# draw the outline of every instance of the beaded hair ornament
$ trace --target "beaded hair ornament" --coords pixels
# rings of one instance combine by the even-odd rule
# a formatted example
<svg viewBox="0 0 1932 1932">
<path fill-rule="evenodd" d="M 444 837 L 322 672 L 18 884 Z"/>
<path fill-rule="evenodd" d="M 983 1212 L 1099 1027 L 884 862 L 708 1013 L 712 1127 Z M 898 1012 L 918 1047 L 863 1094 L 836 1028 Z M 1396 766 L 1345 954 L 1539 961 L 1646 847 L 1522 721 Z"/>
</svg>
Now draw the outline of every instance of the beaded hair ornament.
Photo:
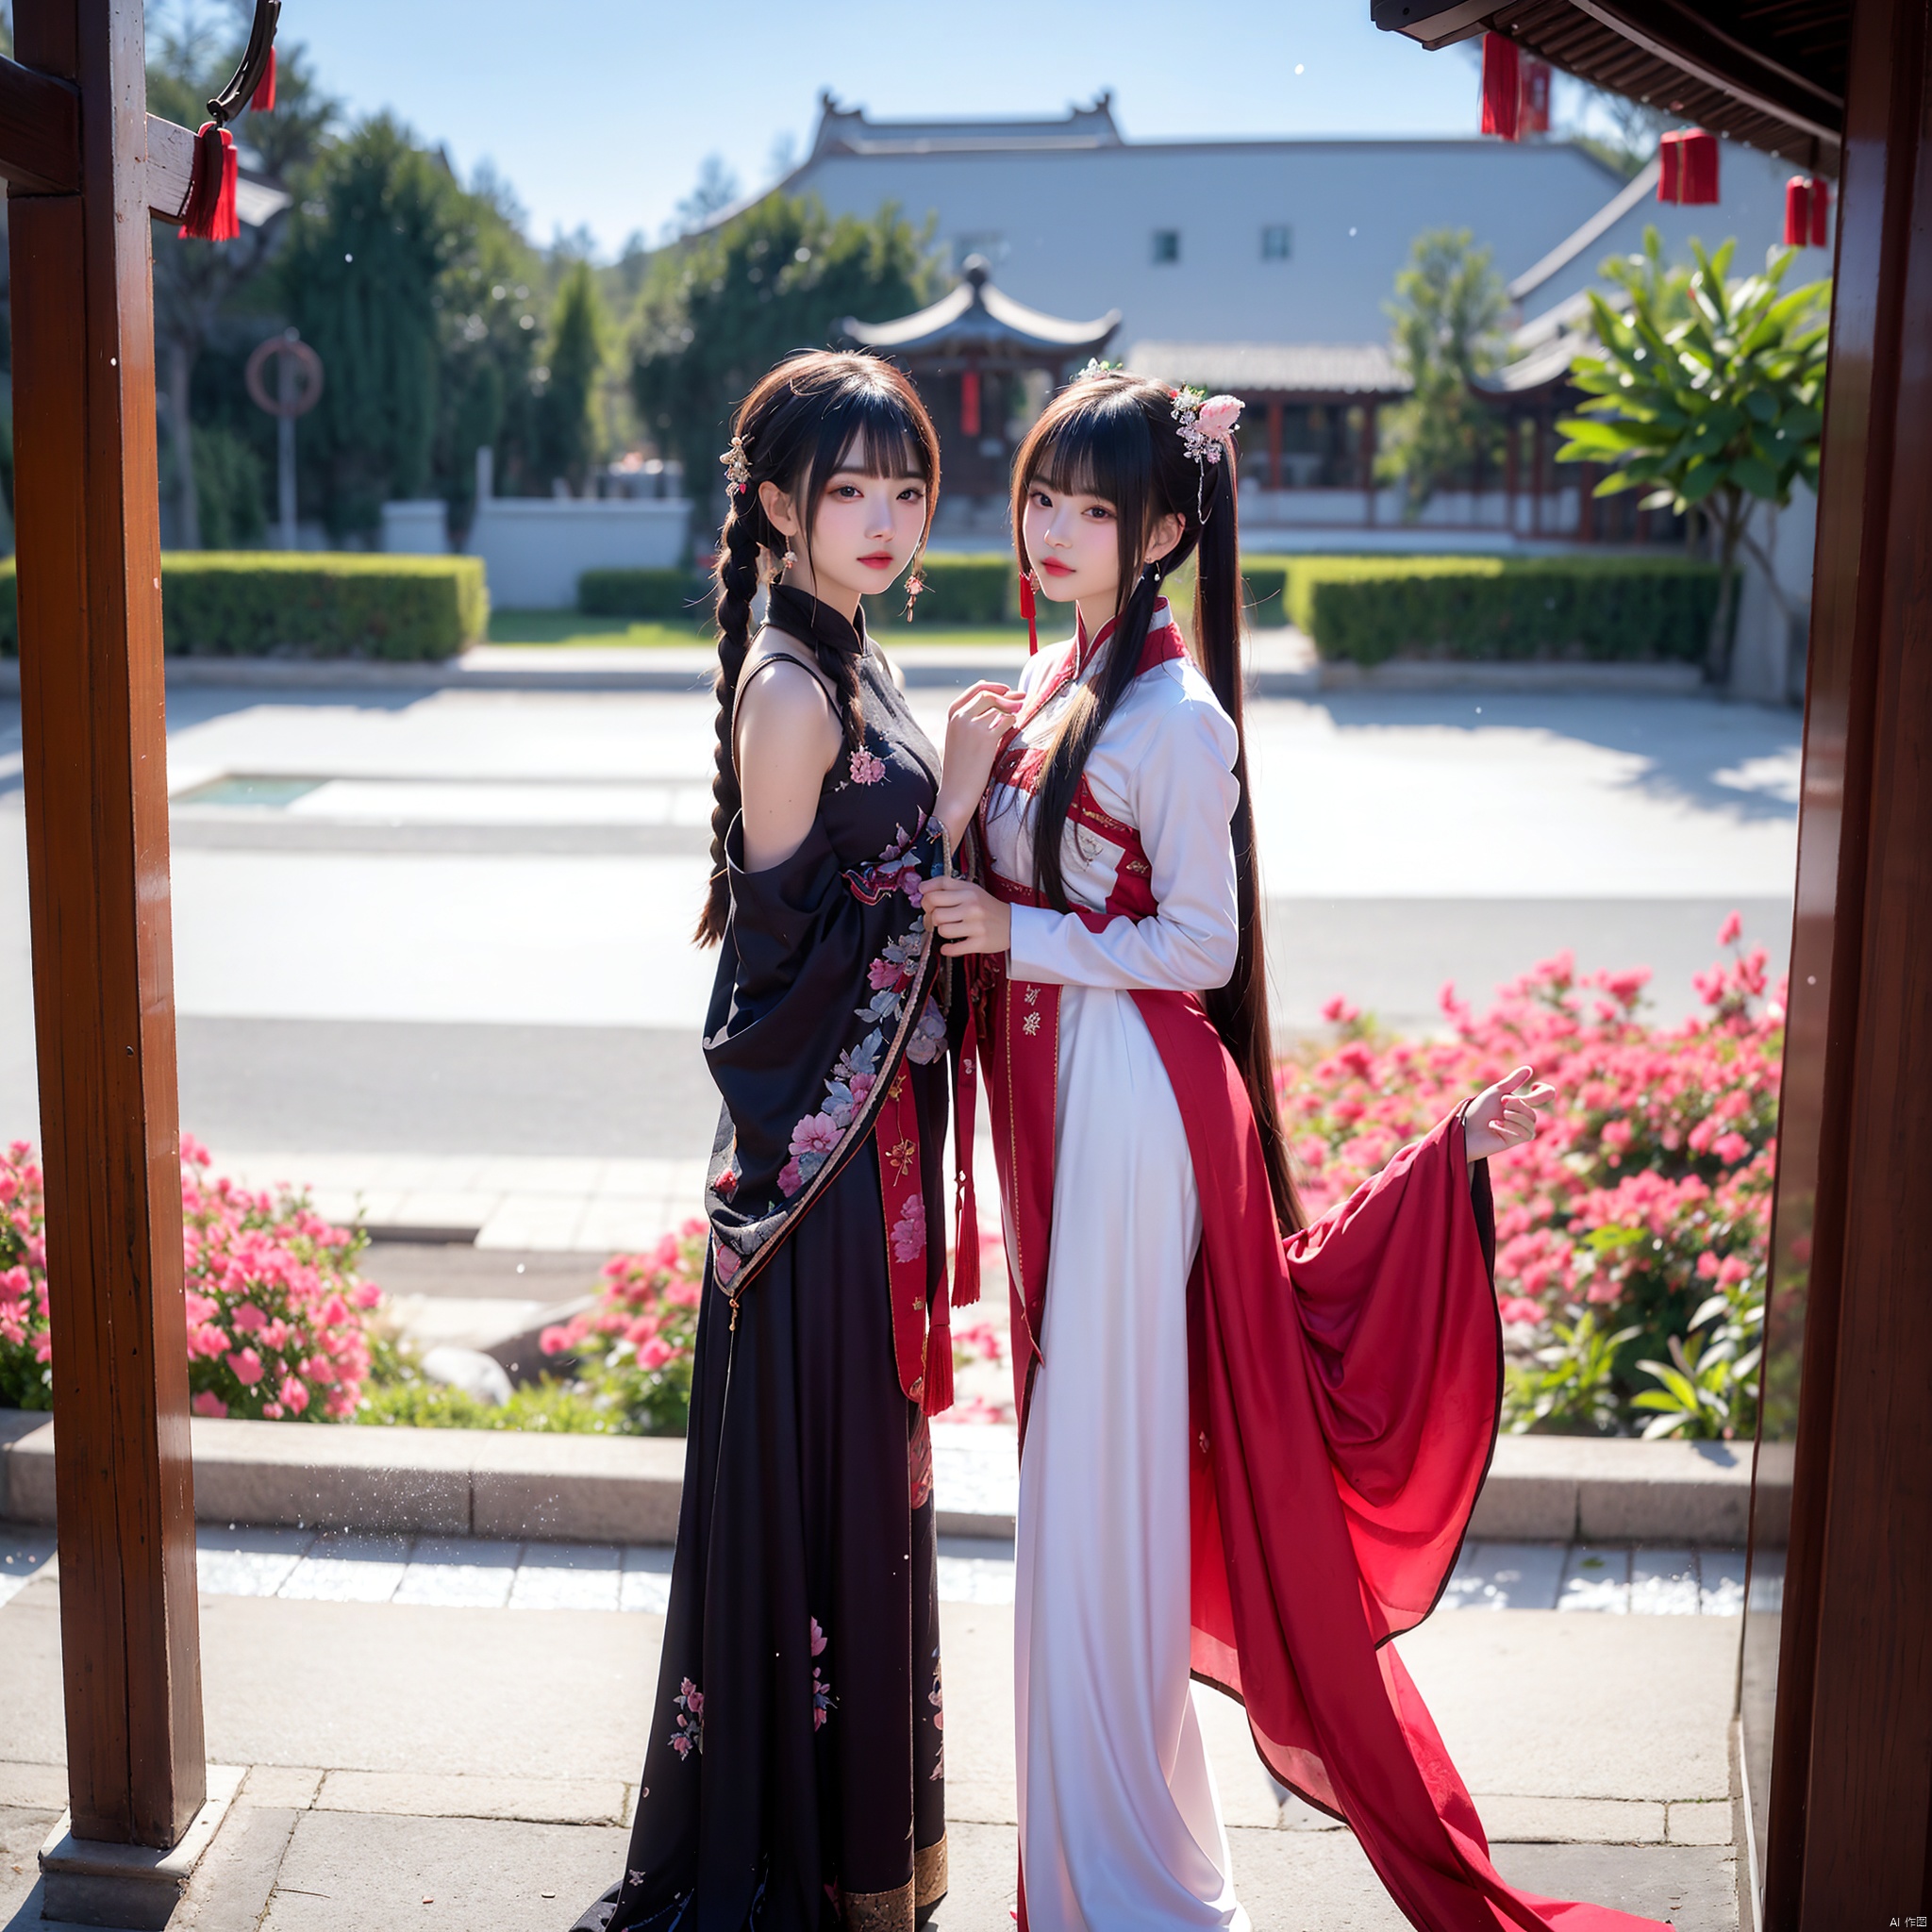
<svg viewBox="0 0 1932 1932">
<path fill-rule="evenodd" d="M 717 458 L 725 470 L 730 490 L 734 493 L 741 493 L 747 489 L 751 474 L 751 464 L 741 434 L 734 434 L 729 448 Z"/>
</svg>

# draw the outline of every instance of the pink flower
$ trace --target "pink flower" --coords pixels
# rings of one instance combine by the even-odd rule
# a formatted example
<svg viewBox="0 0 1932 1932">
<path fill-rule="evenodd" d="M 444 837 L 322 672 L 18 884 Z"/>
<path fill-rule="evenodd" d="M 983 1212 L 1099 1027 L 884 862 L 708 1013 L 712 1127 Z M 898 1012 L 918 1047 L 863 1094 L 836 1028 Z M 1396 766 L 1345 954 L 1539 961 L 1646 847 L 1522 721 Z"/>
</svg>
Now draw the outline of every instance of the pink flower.
<svg viewBox="0 0 1932 1932">
<path fill-rule="evenodd" d="M 721 1198 L 728 1201 L 735 1194 L 739 1177 L 733 1170 L 727 1167 L 719 1175 L 713 1185 L 715 1191 Z"/>
<path fill-rule="evenodd" d="M 789 1161 L 781 1168 L 777 1176 L 777 1183 L 781 1191 L 788 1199 L 799 1191 L 804 1184 L 804 1175 L 796 1158 Z"/>
<path fill-rule="evenodd" d="M 654 1336 L 638 1349 L 637 1357 L 641 1367 L 647 1371 L 655 1371 L 673 1358 L 675 1350 L 660 1338 Z"/>
<path fill-rule="evenodd" d="M 309 1397 L 308 1391 L 299 1379 L 292 1375 L 286 1375 L 283 1380 L 278 1391 L 278 1397 L 281 1404 L 295 1414 L 301 1414 L 308 1405 Z"/>
<path fill-rule="evenodd" d="M 1343 1025 L 1351 1024 L 1360 1017 L 1359 1009 L 1350 1004 L 1341 995 L 1336 995 L 1322 1009 L 1322 1017 L 1330 1024 Z"/>
<path fill-rule="evenodd" d="M 1732 945 L 1740 937 L 1742 925 L 1740 913 L 1734 909 L 1727 916 L 1721 925 L 1717 937 L 1717 943 L 1721 946 Z"/>
<path fill-rule="evenodd" d="M 924 1203 L 916 1193 L 908 1197 L 897 1220 L 891 1231 L 893 1258 L 902 1263 L 912 1261 L 924 1253 L 926 1243 L 926 1233 Z"/>
<path fill-rule="evenodd" d="M 895 987 L 908 976 L 904 961 L 895 961 L 881 958 L 871 962 L 868 971 L 869 985 L 874 991 Z"/>
<path fill-rule="evenodd" d="M 1224 440 L 1232 431 L 1239 420 L 1243 405 L 1240 398 L 1227 394 L 1217 394 L 1207 399 L 1196 411 L 1196 425 L 1203 435 Z"/>
<path fill-rule="evenodd" d="M 1524 1297 L 1505 1297 L 1499 1304 L 1500 1318 L 1507 1324 L 1532 1324 L 1541 1321 L 1542 1311 L 1539 1304 Z"/>
<path fill-rule="evenodd" d="M 789 1151 L 796 1158 L 811 1153 L 829 1153 L 837 1144 L 841 1131 L 828 1115 L 822 1113 L 813 1113 L 801 1118 L 792 1130 Z"/>
<path fill-rule="evenodd" d="M 360 1282 L 351 1289 L 349 1298 L 357 1309 L 367 1311 L 375 1308 L 380 1304 L 381 1292 L 380 1288 L 372 1283 Z"/>
<path fill-rule="evenodd" d="M 884 777 L 886 768 L 883 762 L 861 746 L 851 754 L 848 768 L 852 782 L 860 785 L 872 785 Z"/>
<path fill-rule="evenodd" d="M 261 1381 L 264 1374 L 264 1365 L 260 1357 L 254 1348 L 245 1348 L 241 1351 L 229 1354 L 227 1357 L 228 1366 L 240 1381 L 251 1388 Z"/>
<path fill-rule="evenodd" d="M 1734 1131 L 1724 1135 L 1713 1142 L 1711 1151 L 1727 1165 L 1734 1165 L 1751 1152 L 1750 1143 L 1744 1137 Z"/>
<path fill-rule="evenodd" d="M 720 1287 L 727 1287 L 742 1266 L 742 1257 L 734 1250 L 720 1243 L 715 1246 L 714 1273 Z"/>
<path fill-rule="evenodd" d="M 192 1412 L 199 1416 L 217 1419 L 225 1418 L 228 1413 L 227 1404 L 211 1391 L 205 1391 L 193 1395 L 191 1404 Z"/>
<path fill-rule="evenodd" d="M 268 1319 L 259 1308 L 251 1303 L 242 1303 L 234 1309 L 231 1316 L 232 1326 L 238 1333 L 248 1334 L 259 1331 L 267 1326 Z"/>
<path fill-rule="evenodd" d="M 818 1620 L 813 1616 L 810 1621 L 810 1654 L 815 1657 L 822 1655 L 827 1646 L 828 1641 Z"/>
</svg>

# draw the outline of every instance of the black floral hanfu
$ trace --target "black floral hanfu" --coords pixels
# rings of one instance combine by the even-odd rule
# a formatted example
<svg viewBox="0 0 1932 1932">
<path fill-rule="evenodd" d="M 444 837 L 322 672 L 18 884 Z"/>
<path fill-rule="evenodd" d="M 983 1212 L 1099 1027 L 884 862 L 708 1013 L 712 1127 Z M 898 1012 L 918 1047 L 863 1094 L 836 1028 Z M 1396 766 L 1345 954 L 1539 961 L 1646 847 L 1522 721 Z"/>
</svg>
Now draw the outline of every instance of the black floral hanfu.
<svg viewBox="0 0 1932 1932">
<path fill-rule="evenodd" d="M 577 1923 L 589 1932 L 815 1932 L 834 1926 L 908 1932 L 946 1890 L 940 1655 L 928 1411 L 950 1400 L 942 1164 L 949 966 L 920 914 L 920 887 L 946 862 L 934 823 L 939 760 L 862 628 L 783 587 L 771 593 L 774 625 L 858 655 L 865 734 L 826 776 L 812 831 L 793 857 L 766 872 L 745 873 L 739 826 L 726 841 L 732 905 L 706 1032 L 706 1056 L 724 1099 L 707 1200 L 712 1241 L 698 1330 L 685 1483 L 657 1699 L 625 1878 Z"/>
</svg>

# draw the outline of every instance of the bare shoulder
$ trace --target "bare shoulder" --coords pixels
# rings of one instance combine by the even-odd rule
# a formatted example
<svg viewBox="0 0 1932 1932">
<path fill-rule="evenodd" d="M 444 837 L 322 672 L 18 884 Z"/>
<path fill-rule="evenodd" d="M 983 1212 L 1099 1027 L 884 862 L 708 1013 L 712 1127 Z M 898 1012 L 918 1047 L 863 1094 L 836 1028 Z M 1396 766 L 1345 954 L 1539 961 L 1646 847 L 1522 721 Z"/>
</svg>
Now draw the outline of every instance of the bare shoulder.
<svg viewBox="0 0 1932 1932">
<path fill-rule="evenodd" d="M 741 774 L 770 759 L 788 769 L 802 765 L 814 766 L 820 774 L 830 768 L 843 738 L 824 675 L 768 633 L 757 643 L 741 675 L 735 708 Z"/>
</svg>

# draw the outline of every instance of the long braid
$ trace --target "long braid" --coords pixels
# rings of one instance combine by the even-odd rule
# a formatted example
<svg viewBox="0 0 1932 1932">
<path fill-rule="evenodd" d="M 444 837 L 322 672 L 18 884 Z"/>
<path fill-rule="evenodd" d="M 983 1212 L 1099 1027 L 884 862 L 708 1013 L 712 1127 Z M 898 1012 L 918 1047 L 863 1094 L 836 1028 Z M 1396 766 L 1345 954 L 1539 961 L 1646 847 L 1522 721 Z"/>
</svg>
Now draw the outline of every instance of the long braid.
<svg viewBox="0 0 1932 1932">
<path fill-rule="evenodd" d="M 708 946 L 722 940 L 729 914 L 730 890 L 725 859 L 725 841 L 742 802 L 734 752 L 735 692 L 749 650 L 751 608 L 758 587 L 758 540 L 749 517 L 739 514 L 736 492 L 723 529 L 715 569 L 719 667 L 714 688 L 718 705 L 715 731 L 711 858 L 712 869 L 705 904 L 693 936 L 696 943 Z"/>
<path fill-rule="evenodd" d="M 701 946 L 719 942 L 731 914 L 726 840 L 743 803 L 733 741 L 737 693 L 751 647 L 751 610 L 764 572 L 774 572 L 791 543 L 772 521 L 762 499 L 768 483 L 806 508 L 803 545 L 809 556 L 810 513 L 839 465 L 865 466 L 868 475 L 922 475 L 926 482 L 926 537 L 939 483 L 937 433 L 908 379 L 892 364 L 852 353 L 813 351 L 788 358 L 759 380 L 736 412 L 731 448 L 724 459 L 730 485 L 714 571 L 718 652 L 710 879 L 693 940 Z M 834 694 L 846 749 L 862 748 L 864 728 L 858 657 L 813 640 L 814 658 Z"/>
</svg>

